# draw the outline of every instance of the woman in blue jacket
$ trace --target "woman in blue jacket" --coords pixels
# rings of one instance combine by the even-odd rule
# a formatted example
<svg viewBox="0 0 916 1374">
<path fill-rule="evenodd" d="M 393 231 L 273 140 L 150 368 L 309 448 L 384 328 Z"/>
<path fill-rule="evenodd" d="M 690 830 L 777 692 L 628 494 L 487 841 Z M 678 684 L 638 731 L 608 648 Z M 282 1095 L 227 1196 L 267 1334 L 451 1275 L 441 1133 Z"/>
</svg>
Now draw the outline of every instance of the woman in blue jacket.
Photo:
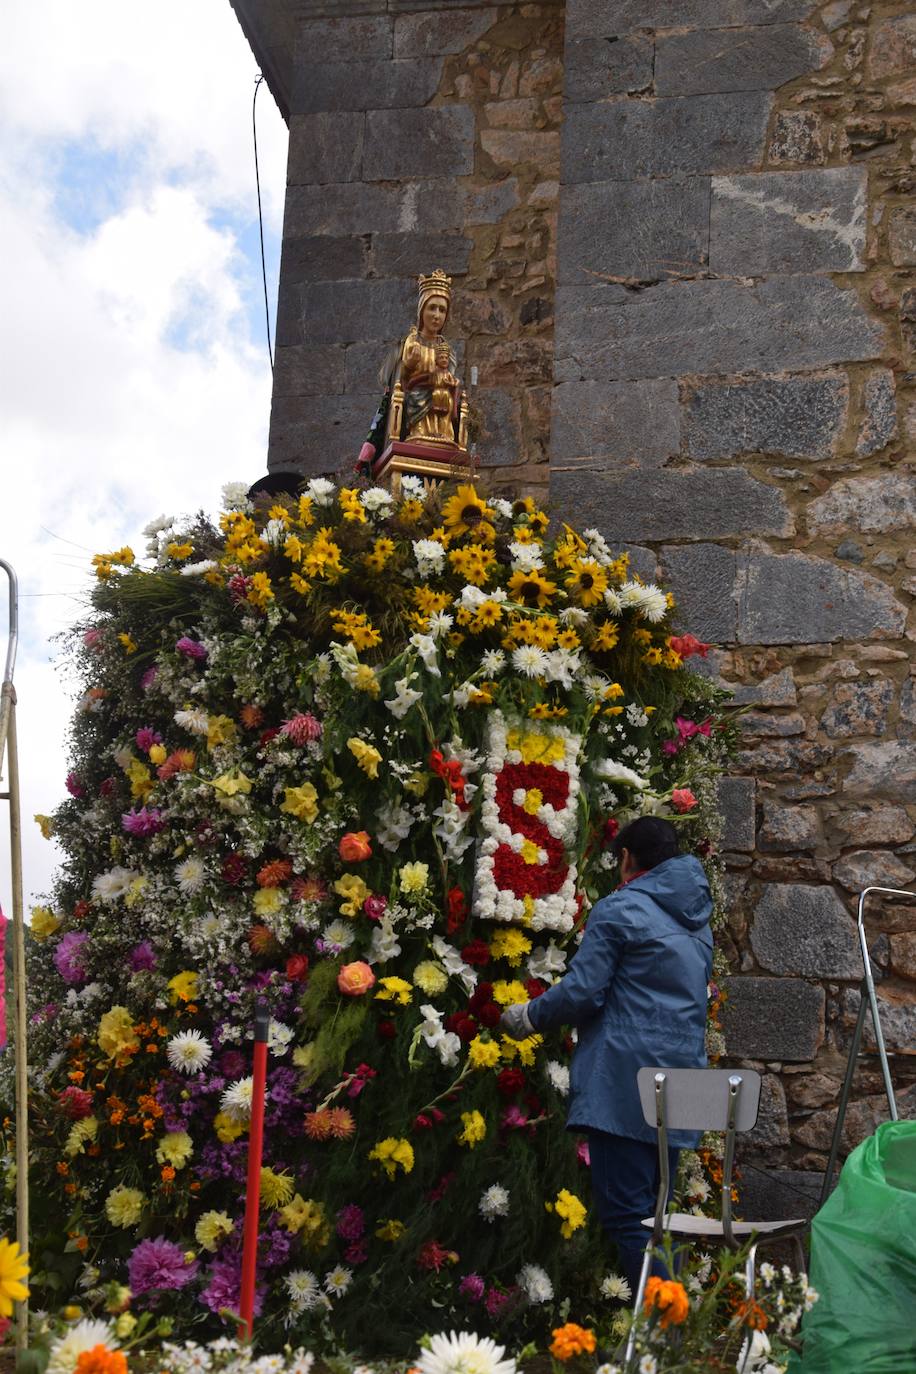
<svg viewBox="0 0 916 1374">
<path fill-rule="evenodd" d="M 536 1000 L 508 1008 L 502 1019 L 503 1029 L 518 1038 L 565 1024 L 577 1027 L 578 1042 L 571 1069 L 568 1129 L 588 1134 L 594 1203 L 603 1228 L 618 1247 L 621 1265 L 635 1292 L 647 1235 L 640 1221 L 653 1215 L 659 1182 L 657 1132 L 643 1118 L 635 1076 L 641 1066 L 704 1067 L 707 985 L 712 966 L 711 896 L 703 868 L 694 856 L 680 855 L 675 827 L 658 817 L 642 817 L 625 827 L 614 842 L 623 882 L 614 893 L 598 901 L 590 913 L 582 942 L 565 976 Z M 671 1178 L 676 1174 L 679 1149 L 696 1147 L 699 1132 L 669 1131 Z"/>
</svg>

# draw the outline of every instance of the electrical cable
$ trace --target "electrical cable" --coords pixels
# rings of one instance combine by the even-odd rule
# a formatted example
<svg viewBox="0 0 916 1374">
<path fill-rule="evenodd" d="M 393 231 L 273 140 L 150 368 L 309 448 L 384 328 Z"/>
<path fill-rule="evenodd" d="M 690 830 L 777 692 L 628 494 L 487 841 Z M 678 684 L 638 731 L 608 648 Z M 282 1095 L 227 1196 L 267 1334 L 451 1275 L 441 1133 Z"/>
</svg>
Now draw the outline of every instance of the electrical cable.
<svg viewBox="0 0 916 1374">
<path fill-rule="evenodd" d="M 271 369 L 273 372 L 274 362 L 271 340 L 264 240 L 263 217 L 259 173 L 256 116 L 256 105 L 259 88 L 264 79 L 262 74 L 258 73 L 255 82 L 255 87 L 252 106 L 252 122 L 255 170 L 258 210 L 260 243 L 267 343 Z"/>
</svg>

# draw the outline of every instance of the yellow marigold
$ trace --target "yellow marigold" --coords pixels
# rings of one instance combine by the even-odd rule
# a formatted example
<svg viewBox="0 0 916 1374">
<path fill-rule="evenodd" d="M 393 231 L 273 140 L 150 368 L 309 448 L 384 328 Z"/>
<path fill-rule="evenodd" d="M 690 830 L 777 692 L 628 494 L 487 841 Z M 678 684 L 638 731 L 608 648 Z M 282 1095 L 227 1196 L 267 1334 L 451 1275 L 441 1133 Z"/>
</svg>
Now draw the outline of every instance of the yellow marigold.
<svg viewBox="0 0 916 1374">
<path fill-rule="evenodd" d="M 198 976 L 196 972 L 191 970 L 183 970 L 167 982 L 171 1004 L 176 1005 L 180 1002 L 187 1003 L 195 1001 L 198 995 Z"/>
<path fill-rule="evenodd" d="M 448 984 L 448 976 L 442 966 L 435 961 L 427 960 L 418 964 L 413 973 L 413 982 L 426 996 L 433 997 L 445 991 Z"/>
<path fill-rule="evenodd" d="M 141 1190 L 117 1184 L 110 1192 L 105 1202 L 105 1212 L 112 1225 L 121 1228 L 128 1228 L 138 1223 L 142 1215 L 145 1196 Z"/>
<path fill-rule="evenodd" d="M 376 999 L 386 1001 L 396 1001 L 398 1005 L 405 1006 L 412 1001 L 412 988 L 410 983 L 405 980 L 395 976 L 390 976 L 380 979 L 379 988 L 375 994 Z"/>
<path fill-rule="evenodd" d="M 282 889 L 274 887 L 260 889 L 253 896 L 253 907 L 256 914 L 260 917 L 275 915 L 284 907 L 284 894 Z"/>
<path fill-rule="evenodd" d="M 486 1121 L 480 1112 L 476 1110 L 469 1111 L 461 1113 L 462 1129 L 456 1138 L 458 1143 L 472 1149 L 486 1137 Z"/>
<path fill-rule="evenodd" d="M 561 1235 L 568 1240 L 576 1230 L 584 1226 L 587 1218 L 587 1210 L 578 1197 L 566 1189 L 560 1189 L 555 1202 L 545 1202 L 545 1209 L 561 1218 Z"/>
<path fill-rule="evenodd" d="M 61 919 L 50 908 L 39 906 L 31 908 L 31 919 L 30 928 L 33 938 L 39 941 L 43 941 L 55 933 L 61 925 Z"/>
<path fill-rule="evenodd" d="M 215 1252 L 219 1247 L 221 1240 L 232 1232 L 234 1228 L 234 1222 L 226 1212 L 211 1210 L 204 1213 L 198 1220 L 195 1226 L 195 1238 L 201 1247 L 211 1253 Z"/>
<path fill-rule="evenodd" d="M 362 878 L 355 874 L 346 873 L 334 883 L 334 891 L 339 895 L 345 898 L 339 908 L 341 914 L 351 917 L 357 916 L 363 903 L 369 895 L 370 890 Z"/>
<path fill-rule="evenodd" d="M 483 1040 L 480 1036 L 476 1036 L 470 1043 L 468 1047 L 468 1060 L 474 1069 L 486 1069 L 496 1067 L 501 1061 L 501 1051 L 498 1043 L 490 1040 Z"/>
<path fill-rule="evenodd" d="M 101 1016 L 97 1036 L 100 1048 L 110 1059 L 131 1054 L 139 1049 L 140 1042 L 135 1030 L 133 1019 L 127 1008 L 117 1005 Z"/>
<path fill-rule="evenodd" d="M 505 959 L 513 967 L 519 966 L 522 958 L 532 950 L 532 942 L 520 931 L 509 926 L 508 928 L 495 931 L 490 941 L 491 956 L 495 959 Z M 542 799 L 538 792 L 538 800 L 534 807 L 535 814 Z M 528 812 L 528 799 L 529 793 L 526 797 L 524 808 Z"/>
<path fill-rule="evenodd" d="M 297 787 L 287 787 L 284 791 L 284 799 L 279 811 L 289 814 L 310 825 L 317 819 L 319 812 L 317 791 L 312 783 L 307 782 Z"/>
<path fill-rule="evenodd" d="M 397 1219 L 386 1219 L 376 1228 L 375 1235 L 378 1239 L 391 1243 L 396 1243 L 404 1235 L 407 1228 L 403 1222 Z"/>
<path fill-rule="evenodd" d="M 156 1151 L 156 1159 L 158 1163 L 171 1165 L 175 1169 L 183 1168 L 193 1153 L 193 1145 L 190 1135 L 184 1131 L 167 1132 L 160 1141 Z"/>
<path fill-rule="evenodd" d="M 402 1168 L 405 1174 L 411 1172 L 414 1166 L 414 1151 L 409 1141 L 403 1138 L 388 1137 L 379 1142 L 368 1154 L 368 1159 L 378 1161 L 382 1166 L 390 1179 L 394 1178 L 398 1165 Z"/>
<path fill-rule="evenodd" d="M 222 1143 L 230 1143 L 240 1137 L 247 1129 L 247 1125 L 239 1122 L 229 1116 L 226 1112 L 220 1111 L 214 1118 L 214 1129 L 218 1139 Z"/>
<path fill-rule="evenodd" d="M 375 780 L 378 776 L 378 767 L 382 760 L 382 756 L 379 751 L 356 736 L 347 739 L 347 747 L 353 755 L 360 769 L 369 777 Z"/>
<path fill-rule="evenodd" d="M 549 1348 L 554 1357 L 564 1362 L 576 1355 L 593 1353 L 596 1348 L 596 1339 L 594 1331 L 574 1323 L 570 1322 L 558 1328 L 552 1330 L 553 1339 Z"/>
<path fill-rule="evenodd" d="M 429 869 L 427 864 L 419 861 L 402 865 L 399 871 L 399 885 L 402 892 L 409 894 L 419 894 L 425 891 L 428 885 Z"/>
<path fill-rule="evenodd" d="M 294 1192 L 294 1182 L 292 1176 L 286 1171 L 277 1172 L 265 1165 L 260 1172 L 260 1191 L 261 1205 L 272 1210 L 276 1210 L 290 1202 Z"/>
<path fill-rule="evenodd" d="M 517 1057 L 525 1067 L 535 1064 L 537 1048 L 543 1043 L 543 1035 L 534 1035 L 518 1041 L 504 1035 L 501 1040 L 501 1051 L 503 1058 L 511 1062 Z"/>
<path fill-rule="evenodd" d="M 529 998 L 525 985 L 518 980 L 497 980 L 493 985 L 493 999 L 502 1006 L 527 1002 Z"/>
</svg>

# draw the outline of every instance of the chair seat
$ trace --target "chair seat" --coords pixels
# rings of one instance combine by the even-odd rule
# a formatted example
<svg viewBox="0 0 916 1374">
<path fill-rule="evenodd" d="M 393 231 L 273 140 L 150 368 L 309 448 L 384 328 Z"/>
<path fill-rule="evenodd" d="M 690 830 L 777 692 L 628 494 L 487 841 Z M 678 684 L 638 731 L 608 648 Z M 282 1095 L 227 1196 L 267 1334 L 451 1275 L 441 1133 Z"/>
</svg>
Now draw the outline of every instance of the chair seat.
<svg viewBox="0 0 916 1374">
<path fill-rule="evenodd" d="M 666 1231 L 672 1234 L 686 1236 L 720 1238 L 724 1237 L 724 1228 L 720 1219 L 676 1212 L 667 1214 L 665 1218 Z M 737 1237 L 749 1237 L 753 1234 L 779 1235 L 806 1229 L 809 1223 L 804 1219 L 788 1219 L 781 1221 L 734 1221 L 732 1227 L 733 1234 Z M 641 1224 L 650 1231 L 654 1228 L 654 1218 L 643 1219 Z"/>
</svg>

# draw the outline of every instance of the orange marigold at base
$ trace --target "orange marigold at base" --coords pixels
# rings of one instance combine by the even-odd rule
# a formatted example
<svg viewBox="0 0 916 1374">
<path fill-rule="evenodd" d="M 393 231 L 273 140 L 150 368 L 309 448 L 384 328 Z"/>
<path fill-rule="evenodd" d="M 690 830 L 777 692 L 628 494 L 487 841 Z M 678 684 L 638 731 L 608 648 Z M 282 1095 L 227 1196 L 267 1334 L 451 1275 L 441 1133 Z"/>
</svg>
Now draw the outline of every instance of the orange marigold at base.
<svg viewBox="0 0 916 1374">
<path fill-rule="evenodd" d="M 663 1328 L 682 1323 L 687 1317 L 689 1310 L 689 1298 L 683 1285 L 674 1280 L 664 1280 L 656 1276 L 651 1276 L 646 1283 L 644 1309 L 648 1314 L 655 1308 L 661 1313 L 661 1324 Z"/>
<path fill-rule="evenodd" d="M 564 1362 L 576 1355 L 595 1352 L 596 1338 L 592 1330 L 570 1322 L 552 1331 L 553 1339 L 549 1348 L 552 1355 Z"/>
<path fill-rule="evenodd" d="M 128 1368 L 126 1357 L 120 1350 L 112 1350 L 100 1343 L 90 1350 L 81 1352 L 77 1359 L 75 1368 L 77 1374 L 127 1374 Z"/>
</svg>

